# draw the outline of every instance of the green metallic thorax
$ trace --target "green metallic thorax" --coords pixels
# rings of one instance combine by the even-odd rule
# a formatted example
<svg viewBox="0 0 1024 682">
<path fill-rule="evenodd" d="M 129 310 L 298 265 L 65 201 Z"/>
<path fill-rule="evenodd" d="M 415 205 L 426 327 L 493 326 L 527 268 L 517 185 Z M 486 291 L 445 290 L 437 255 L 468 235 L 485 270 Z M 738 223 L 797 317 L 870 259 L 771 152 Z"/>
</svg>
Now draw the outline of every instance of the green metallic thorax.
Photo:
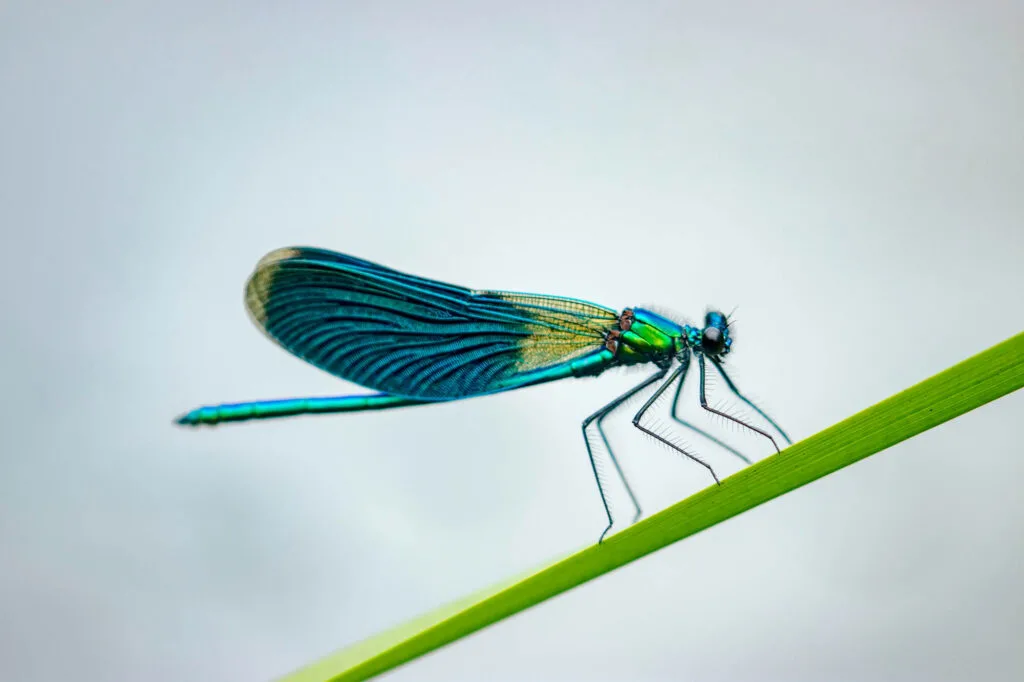
<svg viewBox="0 0 1024 682">
<path fill-rule="evenodd" d="M 620 318 L 620 329 L 613 331 L 609 338 L 609 349 L 614 351 L 616 360 L 623 365 L 630 365 L 655 361 L 669 358 L 682 349 L 683 345 L 684 330 L 681 326 L 670 320 L 650 311 L 638 308 L 624 310 Z"/>
</svg>

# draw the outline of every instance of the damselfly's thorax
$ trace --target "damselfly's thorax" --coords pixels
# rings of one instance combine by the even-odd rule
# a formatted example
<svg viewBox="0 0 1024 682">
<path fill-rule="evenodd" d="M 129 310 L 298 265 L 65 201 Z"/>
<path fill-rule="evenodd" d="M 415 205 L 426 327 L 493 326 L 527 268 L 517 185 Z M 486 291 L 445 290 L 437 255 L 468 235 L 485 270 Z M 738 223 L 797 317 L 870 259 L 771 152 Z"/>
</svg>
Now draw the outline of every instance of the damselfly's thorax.
<svg viewBox="0 0 1024 682">
<path fill-rule="evenodd" d="M 640 308 L 626 308 L 620 315 L 618 328 L 609 330 L 606 336 L 606 348 L 614 353 L 617 361 L 626 365 L 669 360 L 685 348 L 684 329 L 681 325 L 651 311 Z"/>
<path fill-rule="evenodd" d="M 725 315 L 717 311 L 706 313 L 704 328 L 679 324 L 654 312 L 640 308 L 626 308 L 619 314 L 618 327 L 608 330 L 605 339 L 605 347 L 614 354 L 618 363 L 627 365 L 650 362 L 660 363 L 692 350 L 720 360 L 731 351 L 732 340 L 729 334 L 728 321 Z"/>
</svg>

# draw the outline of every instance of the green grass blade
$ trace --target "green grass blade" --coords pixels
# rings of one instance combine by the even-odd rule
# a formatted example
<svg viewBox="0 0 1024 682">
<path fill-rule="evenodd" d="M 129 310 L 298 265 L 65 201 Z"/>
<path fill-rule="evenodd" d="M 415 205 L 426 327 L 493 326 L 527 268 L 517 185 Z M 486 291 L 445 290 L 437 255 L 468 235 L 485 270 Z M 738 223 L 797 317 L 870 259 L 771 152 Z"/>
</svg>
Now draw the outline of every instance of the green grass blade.
<svg viewBox="0 0 1024 682">
<path fill-rule="evenodd" d="M 396 667 L 646 555 L 822 477 L 1007 394 L 1024 386 L 1024 333 L 1021 333 L 790 447 L 779 455 L 771 456 L 702 491 L 618 533 L 599 546 L 593 545 L 516 579 L 497 585 L 343 650 L 285 677 L 284 682 L 319 682 L 366 679 Z"/>
</svg>

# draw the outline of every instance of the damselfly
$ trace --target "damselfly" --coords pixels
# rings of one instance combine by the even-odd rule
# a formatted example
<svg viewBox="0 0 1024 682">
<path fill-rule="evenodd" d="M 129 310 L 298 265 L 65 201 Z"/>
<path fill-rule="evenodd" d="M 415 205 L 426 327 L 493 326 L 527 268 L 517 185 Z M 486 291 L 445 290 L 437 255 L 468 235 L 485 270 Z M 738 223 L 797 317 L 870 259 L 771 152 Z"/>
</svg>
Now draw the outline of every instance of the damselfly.
<svg viewBox="0 0 1024 682">
<path fill-rule="evenodd" d="M 707 462 L 644 421 L 645 413 L 672 384 L 678 381 L 671 413 L 676 421 L 750 462 L 743 454 L 676 415 L 679 397 L 692 357 L 699 367 L 699 398 L 701 407 L 767 438 L 779 450 L 772 434 L 708 404 L 706 393 L 706 361 L 714 365 L 732 393 L 762 416 L 788 443 L 789 438 L 768 415 L 740 393 L 721 365 L 733 346 L 727 315 L 714 311 L 706 313 L 703 328 L 678 323 L 644 308 L 626 308 L 620 312 L 580 300 L 553 296 L 470 289 L 406 274 L 354 257 L 316 248 L 300 247 L 275 250 L 260 260 L 246 287 L 246 307 L 257 325 L 289 352 L 327 372 L 379 392 L 370 394 L 247 402 L 200 407 L 178 418 L 178 424 L 198 425 L 299 415 L 385 409 L 455 400 L 501 392 L 570 377 L 591 377 L 617 366 L 651 364 L 656 372 L 582 421 L 584 439 L 608 522 L 599 543 L 614 523 L 589 436 L 593 427 L 601 439 L 639 517 L 642 511 L 602 428 L 603 419 L 634 395 L 661 381 L 660 385 L 633 417 L 634 427 L 707 469 L 717 483 L 718 476 Z"/>
</svg>

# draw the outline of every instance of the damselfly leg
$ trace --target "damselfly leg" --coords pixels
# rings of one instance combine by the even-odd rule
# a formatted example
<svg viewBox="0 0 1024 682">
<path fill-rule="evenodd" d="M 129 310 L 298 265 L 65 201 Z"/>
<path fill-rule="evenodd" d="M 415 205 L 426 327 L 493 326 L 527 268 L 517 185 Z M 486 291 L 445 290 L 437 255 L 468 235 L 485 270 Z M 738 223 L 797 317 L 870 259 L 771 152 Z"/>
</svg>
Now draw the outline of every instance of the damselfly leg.
<svg viewBox="0 0 1024 682">
<path fill-rule="evenodd" d="M 677 415 L 682 389 L 686 378 L 683 374 L 678 383 L 672 405 L 671 417 L 680 424 L 702 436 L 736 456 L 749 465 L 752 461 L 736 449 L 702 429 L 683 419 Z"/>
<path fill-rule="evenodd" d="M 582 430 L 587 451 L 606 515 L 608 520 L 608 524 L 599 538 L 599 545 L 613 525 L 613 520 L 596 464 L 594 455 L 587 430 L 590 425 L 595 422 L 598 431 L 604 443 L 611 460 L 625 487 L 636 510 L 634 521 L 639 518 L 641 511 L 638 501 L 629 485 L 604 433 L 601 423 L 606 416 L 633 396 L 644 389 L 661 380 L 667 372 L 667 367 L 661 369 L 656 373 L 618 397 L 585 419 L 582 424 Z"/>
<path fill-rule="evenodd" d="M 645 403 L 633 418 L 633 425 L 641 431 L 663 443 L 684 456 L 703 466 L 710 472 L 716 483 L 720 484 L 718 477 L 711 466 L 706 462 L 655 431 L 645 426 L 641 422 L 644 414 L 657 400 L 666 389 L 678 378 L 685 375 L 690 361 L 689 352 L 681 356 L 679 365 L 666 380 Z"/>
<path fill-rule="evenodd" d="M 699 397 L 700 403 L 703 409 L 736 423 L 769 439 L 778 453 L 780 450 L 775 440 L 769 433 L 738 418 L 709 406 L 706 397 L 706 371 L 703 353 L 697 353 L 700 374 Z M 766 415 L 738 392 L 732 383 L 723 372 L 723 376 L 734 393 L 767 419 Z M 716 363 L 716 367 L 721 371 L 721 366 Z"/>
<path fill-rule="evenodd" d="M 712 361 L 725 381 L 729 389 L 741 400 L 753 409 L 760 415 L 783 437 L 787 444 L 792 444 L 792 442 L 784 430 L 771 418 L 755 404 L 740 393 L 737 388 L 724 369 L 719 361 L 712 359 Z"/>
</svg>

